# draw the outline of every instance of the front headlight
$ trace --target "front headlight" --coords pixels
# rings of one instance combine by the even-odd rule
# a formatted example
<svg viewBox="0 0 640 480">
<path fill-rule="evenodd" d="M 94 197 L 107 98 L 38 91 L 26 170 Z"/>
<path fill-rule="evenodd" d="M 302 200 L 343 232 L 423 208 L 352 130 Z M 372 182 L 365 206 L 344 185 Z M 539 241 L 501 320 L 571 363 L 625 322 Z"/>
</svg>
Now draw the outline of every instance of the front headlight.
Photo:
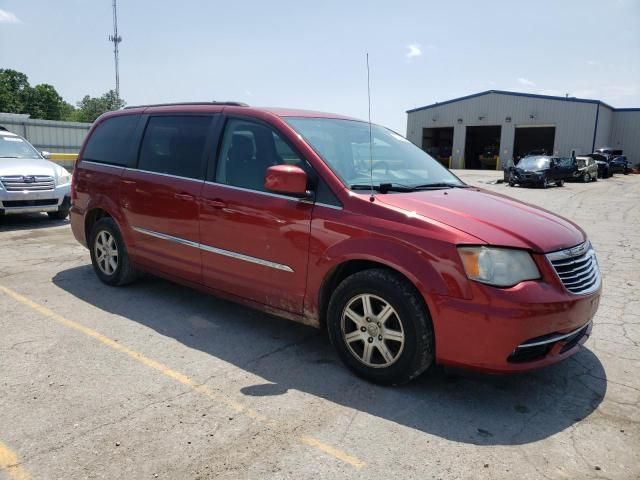
<svg viewBox="0 0 640 480">
<path fill-rule="evenodd" d="M 58 172 L 58 186 L 60 186 L 68 184 L 71 182 L 71 174 L 64 169 L 62 167 Z"/>
<path fill-rule="evenodd" d="M 532 280 L 540 278 L 540 273 L 530 254 L 523 250 L 499 248 L 480 246 L 482 247 L 459 247 L 458 251 L 466 273 L 469 279 L 499 287 L 510 287 L 526 280 Z"/>
</svg>

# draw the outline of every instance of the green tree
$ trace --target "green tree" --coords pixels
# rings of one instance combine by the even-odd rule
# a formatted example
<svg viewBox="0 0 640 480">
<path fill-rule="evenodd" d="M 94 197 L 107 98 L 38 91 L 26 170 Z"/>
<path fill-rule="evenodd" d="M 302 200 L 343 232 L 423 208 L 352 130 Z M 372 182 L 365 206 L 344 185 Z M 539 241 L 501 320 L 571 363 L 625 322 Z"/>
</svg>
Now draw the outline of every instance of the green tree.
<svg viewBox="0 0 640 480">
<path fill-rule="evenodd" d="M 53 86 L 48 84 L 42 84 L 31 87 L 25 74 L 12 69 L 0 69 L 0 112 L 28 114 L 33 118 L 55 120 L 60 120 L 86 122 L 92 122 L 102 114 L 108 111 L 118 110 L 124 106 L 125 102 L 117 97 L 115 91 L 111 90 L 99 97 L 85 96 L 81 101 L 77 102 L 77 108 L 64 101 Z"/>
<path fill-rule="evenodd" d="M 17 113 L 27 113 L 25 110 L 27 102 L 27 98 L 31 90 L 27 76 L 20 72 L 9 69 L 0 69 L 0 112 Z"/>
<path fill-rule="evenodd" d="M 74 106 L 70 104 L 65 101 L 61 102 L 61 120 L 68 121 L 78 121 L 78 110 Z"/>
<path fill-rule="evenodd" d="M 111 90 L 99 97 L 91 97 L 87 95 L 79 102 L 77 104 L 78 109 L 76 113 L 77 115 L 77 121 L 86 122 L 92 122 L 105 112 L 116 110 L 124 107 L 125 103 L 122 99 L 118 99 L 114 90 Z"/>
<path fill-rule="evenodd" d="M 32 118 L 52 120 L 62 120 L 62 107 L 65 102 L 52 85 L 46 84 L 40 84 L 28 90 L 27 98 L 26 113 L 30 114 Z"/>
</svg>

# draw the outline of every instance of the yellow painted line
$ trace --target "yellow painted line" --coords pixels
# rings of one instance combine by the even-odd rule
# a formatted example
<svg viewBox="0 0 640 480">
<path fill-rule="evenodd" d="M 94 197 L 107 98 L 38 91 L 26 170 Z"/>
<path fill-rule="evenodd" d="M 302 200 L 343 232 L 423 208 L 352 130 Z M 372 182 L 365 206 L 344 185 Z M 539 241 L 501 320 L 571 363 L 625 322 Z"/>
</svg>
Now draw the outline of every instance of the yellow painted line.
<svg viewBox="0 0 640 480">
<path fill-rule="evenodd" d="M 30 476 L 28 473 L 19 463 L 17 455 L 0 441 L 0 472 L 4 472 L 13 480 L 30 480 Z"/>
<path fill-rule="evenodd" d="M 29 307 L 44 316 L 94 339 L 115 350 L 125 354 L 138 362 L 167 376 L 215 401 L 225 405 L 236 413 L 267 424 L 272 428 L 277 428 L 277 424 L 258 412 L 226 396 L 203 384 L 198 383 L 190 377 L 166 366 L 92 329 L 64 317 L 18 293 L 0 284 L 0 291 L 20 303 Z M 366 463 L 336 448 L 306 436 L 298 439 L 303 443 L 313 447 L 358 469 L 362 468 Z M 0 455 L 0 468 L 2 464 Z"/>
<path fill-rule="evenodd" d="M 314 438 L 306 436 L 304 436 L 299 439 L 304 443 L 320 450 L 327 454 L 332 456 L 358 469 L 364 468 L 365 463 L 358 459 L 330 445 L 324 443 Z"/>
</svg>

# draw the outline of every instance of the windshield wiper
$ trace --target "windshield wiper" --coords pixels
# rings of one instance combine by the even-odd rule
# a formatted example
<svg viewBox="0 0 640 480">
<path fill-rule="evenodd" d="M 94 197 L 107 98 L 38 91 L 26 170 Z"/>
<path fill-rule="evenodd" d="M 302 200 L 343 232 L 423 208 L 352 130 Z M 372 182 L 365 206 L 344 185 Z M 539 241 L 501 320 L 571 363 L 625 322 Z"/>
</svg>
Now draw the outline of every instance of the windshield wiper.
<svg viewBox="0 0 640 480">
<path fill-rule="evenodd" d="M 394 183 L 381 183 L 372 185 L 368 184 L 357 184 L 349 186 L 353 190 L 373 190 L 384 194 L 391 191 L 394 192 L 414 192 L 414 191 L 449 188 L 467 188 L 470 186 L 463 184 L 453 184 L 445 182 L 436 182 L 414 186 L 410 186 L 393 182 Z"/>
<path fill-rule="evenodd" d="M 356 184 L 349 186 L 353 190 L 373 190 L 384 194 L 390 191 L 399 192 L 409 192 L 414 191 L 414 187 L 409 186 L 396 183 L 381 183 L 379 184 Z"/>
<path fill-rule="evenodd" d="M 445 188 L 469 188 L 469 185 L 463 184 L 455 184 L 444 182 L 435 182 L 431 183 L 419 185 L 414 186 L 413 189 L 418 190 L 438 189 Z"/>
</svg>

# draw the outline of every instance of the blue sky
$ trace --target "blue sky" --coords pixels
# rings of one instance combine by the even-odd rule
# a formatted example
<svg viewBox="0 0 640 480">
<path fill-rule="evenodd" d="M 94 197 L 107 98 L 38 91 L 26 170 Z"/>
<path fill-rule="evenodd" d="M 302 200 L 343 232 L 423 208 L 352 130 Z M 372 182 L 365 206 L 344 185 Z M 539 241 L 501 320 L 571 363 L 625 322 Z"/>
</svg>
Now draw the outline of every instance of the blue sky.
<svg viewBox="0 0 640 480">
<path fill-rule="evenodd" d="M 365 52 L 369 51 L 372 74 L 372 119 L 402 133 L 406 131 L 406 109 L 490 89 L 499 89 L 600 99 L 617 107 L 640 107 L 640 0 L 522 1 L 312 1 L 211 1 L 118 0 L 119 30 L 123 38 L 121 45 L 121 96 L 130 104 L 188 100 L 233 99 L 256 105 L 283 106 L 331 111 L 366 119 L 367 111 Z M 51 83 L 72 104 L 87 94 L 98 95 L 114 87 L 112 48 L 107 39 L 112 30 L 111 0 L 0 0 L 0 68 L 13 68 L 28 74 L 31 83 Z"/>
</svg>

